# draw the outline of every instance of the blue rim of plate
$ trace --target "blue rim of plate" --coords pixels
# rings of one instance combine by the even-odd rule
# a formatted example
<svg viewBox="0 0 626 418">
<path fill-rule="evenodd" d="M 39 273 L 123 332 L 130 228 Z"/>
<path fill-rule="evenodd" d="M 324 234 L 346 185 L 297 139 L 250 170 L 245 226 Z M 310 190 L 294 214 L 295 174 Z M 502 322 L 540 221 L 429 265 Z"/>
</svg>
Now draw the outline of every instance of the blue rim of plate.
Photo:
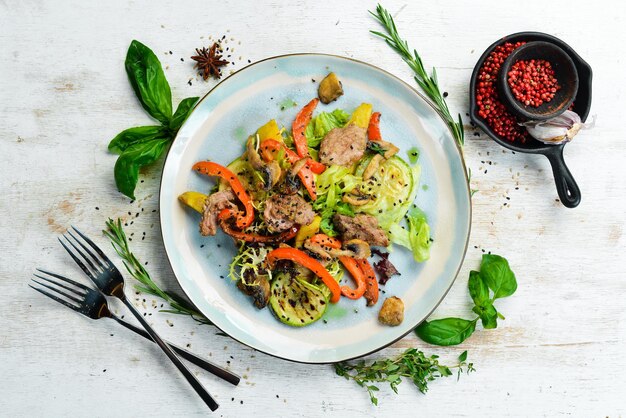
<svg viewBox="0 0 626 418">
<path fill-rule="evenodd" d="M 302 364 L 332 364 L 361 358 L 372 354 L 392 345 L 403 338 L 411 332 L 431 315 L 445 298 L 453 285 L 460 271 L 468 249 L 472 223 L 472 202 L 468 176 L 462 149 L 456 141 L 452 131 L 446 122 L 441 112 L 432 104 L 430 100 L 408 83 L 388 71 L 369 63 L 352 58 L 334 54 L 318 53 L 290 53 L 265 58 L 250 64 L 234 72 L 210 89 L 202 98 L 197 101 L 189 115 L 179 130 L 180 133 L 192 114 L 202 102 L 227 81 L 238 74 L 251 69 L 255 66 L 265 62 L 281 58 L 314 56 L 345 60 L 369 67 L 382 73 L 400 83 L 410 90 L 435 112 L 451 136 L 460 160 L 464 175 L 464 182 L 469 204 L 468 209 L 468 228 L 461 258 L 453 278 L 447 288 L 438 301 L 424 318 L 420 320 L 406 332 L 394 339 L 364 353 L 331 361 L 309 361 L 293 359 L 262 350 L 244 342 L 225 331 L 211 321 L 213 326 L 234 340 L 254 350 L 279 359 Z M 186 298 L 195 306 L 189 294 L 177 276 L 171 261 L 171 257 L 165 244 L 165 239 L 161 225 L 161 236 L 169 265 L 181 289 L 185 294 Z M 163 226 L 163 212 L 161 206 L 161 199 L 163 183 L 164 170 L 162 170 L 160 178 L 159 195 L 159 223 Z M 163 167 L 165 167 L 175 142 L 178 138 L 178 133 L 167 151 Z M 200 312 L 204 313 L 196 307 Z"/>
</svg>

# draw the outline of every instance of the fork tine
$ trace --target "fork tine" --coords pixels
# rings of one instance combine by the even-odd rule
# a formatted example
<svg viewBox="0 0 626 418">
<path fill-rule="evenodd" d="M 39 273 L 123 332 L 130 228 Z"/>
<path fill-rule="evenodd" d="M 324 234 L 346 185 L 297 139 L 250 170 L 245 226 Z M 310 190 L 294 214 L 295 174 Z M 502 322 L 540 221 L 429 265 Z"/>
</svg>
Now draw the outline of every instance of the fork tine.
<svg viewBox="0 0 626 418">
<path fill-rule="evenodd" d="M 68 278 L 55 273 L 50 272 L 39 268 L 35 268 L 40 272 L 46 274 L 64 281 L 82 289 L 86 291 L 91 291 L 92 289 L 85 285 L 76 281 L 72 280 Z"/>
<path fill-rule="evenodd" d="M 69 248 L 59 237 L 58 240 L 68 253 L 74 260 L 88 277 L 93 281 L 96 281 L 96 277 L 87 267 Z"/>
<path fill-rule="evenodd" d="M 32 281 L 57 293 L 68 298 L 69 299 L 77 303 L 82 303 L 82 300 L 77 298 L 76 297 L 66 293 L 61 290 L 44 283 L 38 281 L 34 279 L 31 279 Z M 48 281 L 55 284 L 58 284 L 53 281 L 44 278 L 44 280 Z"/>
<path fill-rule="evenodd" d="M 58 302 L 76 311 L 80 311 L 80 308 L 70 303 L 65 300 L 58 297 L 42 289 L 35 287 L 30 284 L 29 283 L 29 287 Z"/>
<path fill-rule="evenodd" d="M 103 270 L 103 267 L 102 262 L 96 259 L 93 263 L 80 249 L 80 248 L 75 245 L 73 241 L 69 239 L 66 235 L 62 235 L 65 239 L 80 255 L 95 272 L 100 272 L 98 271 Z"/>
<path fill-rule="evenodd" d="M 78 296 L 82 297 L 86 294 L 73 287 L 68 286 L 62 283 L 60 283 L 47 277 L 34 273 L 33 275 L 41 279 L 54 284 L 58 286 L 74 293 Z"/>
<path fill-rule="evenodd" d="M 67 232 L 74 240 L 77 243 L 87 252 L 98 266 L 102 268 L 102 261 L 80 240 L 68 229 Z"/>
<path fill-rule="evenodd" d="M 110 267 L 114 267 L 112 263 L 108 257 L 106 255 L 94 242 L 72 225 L 71 228 L 79 234 L 102 258 Z"/>
</svg>

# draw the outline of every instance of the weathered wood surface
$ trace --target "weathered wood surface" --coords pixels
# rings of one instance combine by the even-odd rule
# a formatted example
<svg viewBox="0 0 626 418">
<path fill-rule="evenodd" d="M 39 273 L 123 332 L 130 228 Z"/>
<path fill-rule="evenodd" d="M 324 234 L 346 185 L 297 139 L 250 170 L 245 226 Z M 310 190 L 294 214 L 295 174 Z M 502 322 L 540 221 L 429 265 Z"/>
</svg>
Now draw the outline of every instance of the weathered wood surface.
<svg viewBox="0 0 626 418">
<path fill-rule="evenodd" d="M 595 129 L 582 133 L 566 150 L 566 159 L 584 194 L 580 207 L 570 211 L 557 202 L 549 163 L 542 157 L 511 154 L 467 126 L 466 159 L 474 174 L 473 224 L 470 246 L 462 272 L 435 316 L 468 315 L 470 304 L 466 288 L 468 271 L 477 267 L 483 249 L 506 255 L 518 276 L 519 288 L 515 296 L 497 303 L 506 318 L 497 330 L 479 331 L 460 348 L 432 348 L 411 335 L 370 358 L 395 355 L 407 347 L 416 347 L 451 360 L 466 348 L 478 371 L 457 381 L 453 378 L 433 383 L 426 397 L 406 382 L 397 396 L 385 387 L 380 393 L 380 407 L 371 406 L 365 390 L 334 375 L 332 367 L 292 364 L 256 352 L 186 318 L 157 313 L 148 297 L 145 306 L 155 327 L 167 337 L 244 375 L 243 383 L 236 389 L 204 373 L 199 375 L 222 405 L 215 416 L 476 416 L 622 416 L 625 412 L 626 320 L 625 183 L 623 49 L 626 38 L 623 3 L 590 4 L 582 1 L 530 1 L 513 5 L 494 0 L 473 2 L 386 2 L 405 38 L 423 55 L 427 66 L 436 65 L 451 108 L 465 116 L 468 106 L 468 78 L 481 51 L 501 35 L 524 30 L 549 31 L 571 44 L 595 69 L 593 110 L 598 117 Z M 140 235 L 145 231 L 147 240 L 133 240 L 134 249 L 160 283 L 175 291 L 177 285 L 166 262 L 158 228 L 157 203 L 159 167 L 146 172 L 134 204 L 116 192 L 112 172 L 115 157 L 105 151 L 109 139 L 124 128 L 149 122 L 131 91 L 122 65 L 127 45 L 135 37 L 153 48 L 166 67 L 175 100 L 204 93 L 216 83 L 199 80 L 188 57 L 209 39 L 226 35 L 237 69 L 252 61 L 278 54 L 315 51 L 344 55 L 371 62 L 411 82 L 411 72 L 385 44 L 367 33 L 377 25 L 365 12 L 376 4 L 356 1 L 333 3 L 306 1 L 291 6 L 287 2 L 15 1 L 0 1 L 0 214 L 0 296 L 0 394 L 3 416 L 173 416 L 206 415 L 206 408 L 157 348 L 106 320 L 94 323 L 47 301 L 26 286 L 35 266 L 79 274 L 57 244 L 56 235 L 73 222 L 95 236 L 108 218 L 140 213 L 128 231 Z"/>
</svg>

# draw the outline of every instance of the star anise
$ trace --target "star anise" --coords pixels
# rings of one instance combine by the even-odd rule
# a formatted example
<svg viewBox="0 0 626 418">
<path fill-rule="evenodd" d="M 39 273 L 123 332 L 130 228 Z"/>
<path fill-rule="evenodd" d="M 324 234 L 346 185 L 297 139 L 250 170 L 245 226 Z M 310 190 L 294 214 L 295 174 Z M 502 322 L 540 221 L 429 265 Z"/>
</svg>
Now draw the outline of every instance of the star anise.
<svg viewBox="0 0 626 418">
<path fill-rule="evenodd" d="M 219 67 L 227 65 L 230 62 L 222 59 L 222 55 L 218 54 L 218 43 L 215 43 L 208 49 L 204 47 L 201 49 L 196 48 L 196 53 L 199 54 L 190 58 L 196 61 L 194 68 L 199 68 L 204 80 L 207 80 L 210 75 L 217 79 L 221 78 L 221 72 Z"/>
</svg>

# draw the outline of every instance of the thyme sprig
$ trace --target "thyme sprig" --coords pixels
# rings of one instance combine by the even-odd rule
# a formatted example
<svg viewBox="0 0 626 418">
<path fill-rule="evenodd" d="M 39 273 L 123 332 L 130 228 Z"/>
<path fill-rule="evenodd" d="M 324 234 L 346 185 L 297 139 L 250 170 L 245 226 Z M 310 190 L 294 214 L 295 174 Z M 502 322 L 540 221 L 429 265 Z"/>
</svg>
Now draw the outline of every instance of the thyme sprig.
<svg viewBox="0 0 626 418">
<path fill-rule="evenodd" d="M 459 379 L 462 373 L 469 373 L 475 370 L 472 363 L 467 363 L 467 350 L 458 357 L 458 363 L 452 366 L 440 365 L 437 355 L 426 356 L 423 352 L 411 347 L 394 359 L 384 359 L 375 361 L 371 364 L 367 365 L 364 360 L 351 364 L 345 362 L 335 363 L 335 370 L 338 375 L 354 381 L 360 386 L 366 388 L 373 404 L 378 406 L 378 400 L 375 394 L 381 389 L 375 384 L 388 382 L 392 390 L 397 393 L 397 386 L 401 383 L 403 378 L 411 379 L 420 392 L 426 393 L 428 389 L 428 383 L 440 377 L 447 377 L 453 375 L 452 369 L 457 369 L 457 379 Z"/>
<path fill-rule="evenodd" d="M 163 309 L 159 311 L 164 312 L 190 316 L 195 320 L 203 324 L 211 324 L 211 322 L 199 312 L 188 302 L 173 293 L 163 290 L 154 282 L 145 268 L 137 258 L 130 250 L 127 238 L 122 226 L 121 220 L 118 218 L 116 222 L 109 218 L 106 223 L 107 229 L 102 231 L 110 240 L 113 247 L 117 254 L 123 259 L 123 263 L 128 272 L 140 283 L 135 285 L 136 290 L 141 292 L 159 297 L 164 300 L 170 305 L 170 309 Z"/>
<path fill-rule="evenodd" d="M 387 44 L 395 50 L 409 66 L 414 72 L 414 79 L 430 100 L 432 100 L 439 111 L 452 131 L 455 139 L 460 146 L 464 146 L 464 133 L 462 120 L 460 114 L 458 114 L 458 121 L 453 118 L 439 87 L 436 70 L 433 66 L 432 75 L 429 75 L 424 67 L 421 57 L 415 49 L 411 52 L 407 42 L 401 39 L 392 16 L 382 5 L 378 4 L 375 12 L 370 11 L 370 13 L 383 27 L 386 33 L 371 30 L 371 33 L 380 37 L 385 40 Z"/>
</svg>

